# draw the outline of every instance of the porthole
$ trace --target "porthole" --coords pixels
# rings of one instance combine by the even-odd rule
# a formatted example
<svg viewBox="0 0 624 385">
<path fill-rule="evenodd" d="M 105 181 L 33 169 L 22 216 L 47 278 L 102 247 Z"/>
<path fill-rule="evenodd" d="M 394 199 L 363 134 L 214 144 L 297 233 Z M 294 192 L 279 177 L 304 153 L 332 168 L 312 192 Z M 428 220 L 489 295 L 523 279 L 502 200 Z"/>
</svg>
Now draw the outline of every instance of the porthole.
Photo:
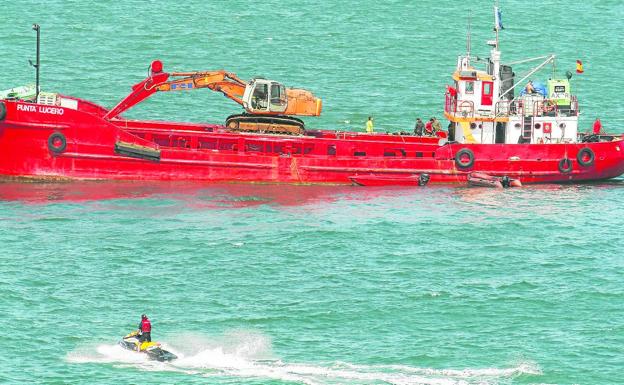
<svg viewBox="0 0 624 385">
<path fill-rule="evenodd" d="M 534 129 L 541 129 L 541 124 L 540 123 L 536 123 L 534 127 L 536 128 Z"/>
</svg>

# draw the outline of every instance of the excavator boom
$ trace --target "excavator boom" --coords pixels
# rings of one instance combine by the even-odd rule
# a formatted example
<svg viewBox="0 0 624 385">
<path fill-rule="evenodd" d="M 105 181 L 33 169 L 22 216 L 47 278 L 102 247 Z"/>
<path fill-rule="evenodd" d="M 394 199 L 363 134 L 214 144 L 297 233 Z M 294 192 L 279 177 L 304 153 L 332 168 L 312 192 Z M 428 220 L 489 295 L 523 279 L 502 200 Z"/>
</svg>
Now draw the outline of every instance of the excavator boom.
<svg viewBox="0 0 624 385">
<path fill-rule="evenodd" d="M 113 119 L 125 111 L 149 97 L 156 92 L 178 91 L 207 88 L 220 93 L 244 107 L 246 114 L 229 116 L 226 122 L 226 126 L 232 129 L 239 130 L 263 131 L 296 134 L 303 132 L 303 121 L 288 115 L 301 116 L 319 116 L 322 108 L 322 101 L 307 90 L 286 88 L 280 83 L 265 79 L 257 78 L 248 82 L 241 79 L 234 74 L 223 70 L 214 71 L 180 72 L 167 73 L 162 71 L 162 62 L 155 61 L 151 64 L 148 78 L 133 86 L 131 93 L 105 115 L 105 119 Z"/>
<path fill-rule="evenodd" d="M 223 93 L 227 97 L 233 100 L 243 106 L 242 98 L 247 87 L 247 83 L 231 73 L 224 71 L 207 71 L 205 72 L 175 72 L 170 74 L 170 76 L 179 78 L 162 84 L 157 87 L 157 91 L 165 91 L 188 90 L 199 88 L 206 88 Z"/>
</svg>

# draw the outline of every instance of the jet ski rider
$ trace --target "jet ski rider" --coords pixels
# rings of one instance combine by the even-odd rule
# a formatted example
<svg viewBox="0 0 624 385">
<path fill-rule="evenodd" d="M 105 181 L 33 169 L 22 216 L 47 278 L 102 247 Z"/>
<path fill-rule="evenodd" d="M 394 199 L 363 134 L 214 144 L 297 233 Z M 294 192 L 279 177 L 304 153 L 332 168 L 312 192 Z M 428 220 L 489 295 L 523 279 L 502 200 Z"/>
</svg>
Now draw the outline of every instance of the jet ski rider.
<svg viewBox="0 0 624 385">
<path fill-rule="evenodd" d="M 138 329 L 139 331 L 139 343 L 142 343 L 146 341 L 151 343 L 151 323 L 146 314 L 142 314 Z"/>
</svg>

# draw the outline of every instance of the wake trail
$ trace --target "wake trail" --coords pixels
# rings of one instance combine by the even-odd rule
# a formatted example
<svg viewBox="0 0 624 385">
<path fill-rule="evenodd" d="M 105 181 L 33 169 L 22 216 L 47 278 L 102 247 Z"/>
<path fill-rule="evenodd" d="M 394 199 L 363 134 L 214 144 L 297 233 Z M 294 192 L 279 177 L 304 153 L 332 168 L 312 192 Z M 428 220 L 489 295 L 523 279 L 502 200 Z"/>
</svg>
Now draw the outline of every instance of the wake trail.
<svg viewBox="0 0 624 385">
<path fill-rule="evenodd" d="M 176 354 L 179 358 L 169 363 L 151 361 L 143 354 L 126 350 L 120 346 L 103 344 L 96 347 L 85 347 L 77 349 L 67 354 L 66 360 L 75 363 L 109 363 L 121 367 L 133 367 L 140 370 L 151 371 L 173 371 L 186 374 L 207 377 L 228 377 L 285 381 L 309 385 L 356 385 L 374 384 L 409 385 L 492 385 L 509 382 L 512 378 L 523 375 L 538 375 L 542 373 L 535 363 L 522 362 L 511 368 L 476 368 L 454 369 L 425 368 L 406 365 L 361 365 L 344 362 L 335 362 L 323 364 L 315 363 L 286 363 L 273 357 L 270 339 L 259 333 L 247 331 L 232 331 L 220 337 L 209 337 L 199 334 L 186 334 L 180 335 L 163 344 L 163 348 Z"/>
</svg>

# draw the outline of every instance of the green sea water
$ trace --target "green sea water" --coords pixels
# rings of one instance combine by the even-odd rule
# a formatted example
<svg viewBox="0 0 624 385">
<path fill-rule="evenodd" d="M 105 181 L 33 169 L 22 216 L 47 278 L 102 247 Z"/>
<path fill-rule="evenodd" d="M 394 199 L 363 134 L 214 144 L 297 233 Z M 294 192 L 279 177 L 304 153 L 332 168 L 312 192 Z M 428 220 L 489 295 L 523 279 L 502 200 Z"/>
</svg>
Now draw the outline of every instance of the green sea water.
<svg viewBox="0 0 624 385">
<path fill-rule="evenodd" d="M 624 384 L 624 258 L 622 254 L 624 179 L 574 186 L 545 185 L 504 191 L 437 186 L 417 189 L 227 184 L 108 182 L 37 183 L 0 181 L 0 384 L 25 384 Z M 492 3 L 483 1 L 240 2 L 70 1 L 5 1 L 0 8 L 0 90 L 33 82 L 34 36 L 31 23 L 42 25 L 42 89 L 83 97 L 110 108 L 144 77 L 150 60 L 160 58 L 169 70 L 227 69 L 244 78 L 263 76 L 311 90 L 324 100 L 323 117 L 306 119 L 308 127 L 362 130 L 367 116 L 373 115 L 378 130 L 410 130 L 416 117 L 441 116 L 444 87 L 465 44 L 467 17 L 471 14 L 473 54 L 484 57 L 489 53 L 483 42 L 492 37 Z M 599 116 L 608 132 L 624 132 L 624 109 L 620 101 L 624 69 L 624 3 L 620 1 L 501 1 L 505 30 L 500 33 L 504 62 L 558 52 L 557 70 L 573 70 L 576 59 L 583 60 L 585 73 L 572 78 L 583 112 L 582 129 Z M 240 108 L 214 92 L 159 94 L 127 114 L 139 118 L 219 122 Z M 153 319 L 153 337 L 181 357 L 170 364 L 152 362 L 115 346 L 120 337 L 136 327 L 141 312 Z M 534 77 L 548 79 L 548 71 Z"/>
</svg>

